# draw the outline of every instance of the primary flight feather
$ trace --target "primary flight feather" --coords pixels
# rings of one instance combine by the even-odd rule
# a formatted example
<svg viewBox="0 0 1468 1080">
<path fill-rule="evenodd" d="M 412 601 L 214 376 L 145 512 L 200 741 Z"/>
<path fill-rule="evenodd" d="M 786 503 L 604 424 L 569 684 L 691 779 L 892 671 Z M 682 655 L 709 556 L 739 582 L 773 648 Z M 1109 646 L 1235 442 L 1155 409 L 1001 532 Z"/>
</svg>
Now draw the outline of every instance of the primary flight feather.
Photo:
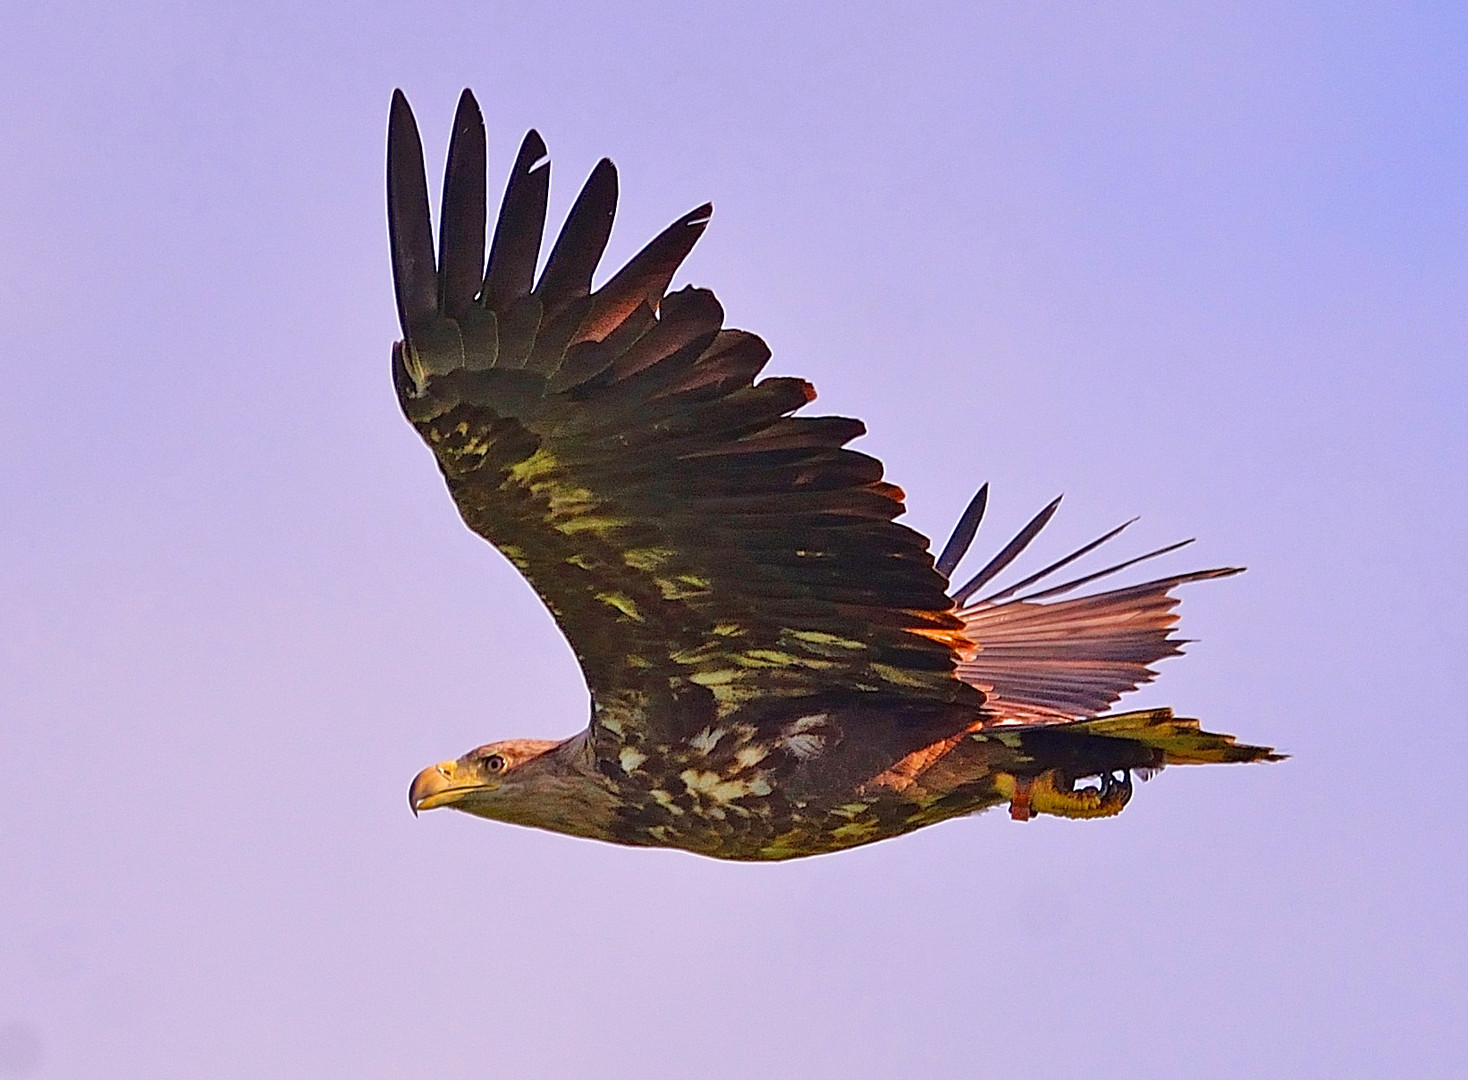
<svg viewBox="0 0 1468 1080">
<path fill-rule="evenodd" d="M 1152 678 L 1150 663 L 1177 652 L 1174 586 L 1237 571 L 1214 569 L 1061 601 L 1054 598 L 1160 551 L 1054 586 L 1031 589 L 1117 534 L 1120 527 L 1012 586 L 972 599 L 1018 557 L 1057 509 L 1053 502 L 971 580 L 953 590 L 949 582 L 982 520 L 988 489 L 981 489 L 936 561 L 926 538 L 894 521 L 904 510 L 902 491 L 883 480 L 881 462 L 845 446 L 865 429 L 856 419 L 794 415 L 816 395 L 800 378 L 757 378 L 770 353 L 755 334 L 724 328 L 721 305 L 706 289 L 665 290 L 712 214 L 707 204 L 675 221 L 595 292 L 591 282 L 610 234 L 617 195 L 616 168 L 605 158 L 593 169 L 536 279 L 550 179 L 544 142 L 530 131 L 515 160 L 486 259 L 486 141 L 479 107 L 465 90 L 453 124 L 435 252 L 419 133 L 405 97 L 394 93 L 388 135 L 388 223 L 402 340 L 393 348 L 393 379 L 403 411 L 433 452 L 464 522 L 516 564 L 554 615 L 581 664 L 593 700 L 589 727 L 567 740 L 494 742 L 420 772 L 409 791 L 413 811 L 437 807 L 629 845 L 674 847 L 726 859 L 773 860 L 836 851 L 1007 802 L 1013 815 L 1110 816 L 1128 802 L 1131 772 L 1175 764 L 1270 759 L 1276 756 L 1162 711 L 1102 715 L 1121 694 Z"/>
</svg>

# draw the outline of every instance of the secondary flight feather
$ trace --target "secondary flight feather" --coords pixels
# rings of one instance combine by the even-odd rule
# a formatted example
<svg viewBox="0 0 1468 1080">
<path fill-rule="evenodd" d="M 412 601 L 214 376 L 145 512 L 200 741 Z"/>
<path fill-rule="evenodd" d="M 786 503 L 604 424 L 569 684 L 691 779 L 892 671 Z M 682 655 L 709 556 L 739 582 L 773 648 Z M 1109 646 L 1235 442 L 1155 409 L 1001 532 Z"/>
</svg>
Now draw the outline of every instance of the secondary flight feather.
<svg viewBox="0 0 1468 1080">
<path fill-rule="evenodd" d="M 1150 663 L 1177 652 L 1174 587 L 1237 572 L 1225 567 L 1061 601 L 1054 598 L 1170 548 L 1050 586 L 1050 578 L 1117 535 L 1125 525 L 1010 586 L 973 599 L 1019 557 L 1057 509 L 1052 503 L 970 580 L 953 590 L 950 580 L 977 533 L 988 497 L 982 488 L 936 561 L 925 537 L 898 523 L 904 493 L 884 480 L 880 462 L 845 445 L 865 430 L 856 419 L 796 415 L 816 394 L 801 378 L 758 378 L 770 352 L 755 334 L 723 327 L 723 309 L 709 290 L 667 288 L 711 217 L 707 203 L 676 220 L 597 290 L 591 284 L 610 234 L 617 196 L 617 170 L 605 158 L 592 171 L 538 274 L 550 176 L 544 142 L 532 130 L 517 153 L 487 253 L 486 135 L 477 102 L 465 90 L 453 124 L 435 251 L 420 137 L 405 97 L 394 93 L 388 129 L 388 218 L 401 341 L 393 348 L 392 377 L 403 412 L 431 449 L 464 522 L 516 564 L 553 614 L 581 664 L 593 701 L 588 728 L 564 741 L 514 740 L 488 744 L 420 772 L 409 792 L 414 811 L 445 805 L 485 817 L 631 845 L 675 847 L 728 859 L 780 859 L 844 849 L 1005 802 L 1019 819 L 1040 811 L 1080 818 L 1118 813 L 1131 795 L 1131 772 L 1175 764 L 1274 758 L 1163 710 L 1102 716 L 1119 695 L 1152 678 Z"/>
</svg>

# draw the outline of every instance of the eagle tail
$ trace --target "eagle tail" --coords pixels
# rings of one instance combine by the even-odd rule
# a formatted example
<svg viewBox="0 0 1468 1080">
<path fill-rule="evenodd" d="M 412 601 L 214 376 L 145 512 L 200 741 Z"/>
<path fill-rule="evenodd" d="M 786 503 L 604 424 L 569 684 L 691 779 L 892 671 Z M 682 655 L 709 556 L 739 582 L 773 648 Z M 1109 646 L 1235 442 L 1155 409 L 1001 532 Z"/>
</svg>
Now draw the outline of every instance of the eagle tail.
<svg viewBox="0 0 1468 1080">
<path fill-rule="evenodd" d="M 1196 719 L 1175 716 L 1168 707 L 1103 716 L 1074 722 L 1054 729 L 1110 739 L 1123 740 L 1134 746 L 1145 747 L 1160 756 L 1153 768 L 1177 764 L 1207 764 L 1282 760 L 1289 755 L 1277 753 L 1273 748 L 1238 743 L 1233 735 L 1204 731 Z"/>
<path fill-rule="evenodd" d="M 1203 731 L 1196 719 L 1176 717 L 1170 709 L 1160 708 L 1056 724 L 999 728 L 981 737 L 997 740 L 1016 752 L 1015 762 L 995 776 L 995 789 L 1010 801 L 1010 813 L 1016 820 L 1027 820 L 1039 813 L 1074 818 L 1109 817 L 1121 812 L 1132 795 L 1132 774 L 1145 780 L 1167 765 L 1278 761 L 1286 757 L 1271 748 L 1237 743 L 1232 735 Z"/>
</svg>

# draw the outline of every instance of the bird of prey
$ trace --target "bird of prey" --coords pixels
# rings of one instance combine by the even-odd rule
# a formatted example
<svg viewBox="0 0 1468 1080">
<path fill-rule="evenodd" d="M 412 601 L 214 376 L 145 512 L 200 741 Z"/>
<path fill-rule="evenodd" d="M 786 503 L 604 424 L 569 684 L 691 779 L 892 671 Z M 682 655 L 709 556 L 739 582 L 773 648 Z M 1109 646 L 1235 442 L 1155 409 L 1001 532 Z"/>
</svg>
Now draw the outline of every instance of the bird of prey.
<svg viewBox="0 0 1468 1080">
<path fill-rule="evenodd" d="M 513 165 L 486 262 L 486 143 L 481 111 L 466 89 L 453 122 L 435 253 L 419 131 L 401 91 L 391 100 L 387 160 L 389 231 L 401 340 L 392 351 L 392 376 L 403 413 L 432 450 L 463 521 L 521 570 L 568 637 L 591 692 L 590 724 L 570 739 L 495 741 L 419 772 L 408 795 L 413 812 L 438 807 L 625 845 L 674 848 L 731 860 L 779 860 L 838 851 L 1007 803 L 1013 816 L 1105 817 L 1120 812 L 1132 793 L 1131 777 L 1170 765 L 1276 759 L 1272 749 L 1238 744 L 1166 709 L 1108 714 L 1118 696 L 1153 678 L 1149 664 L 1177 652 L 1174 587 L 1238 572 L 1224 567 L 1059 600 L 1060 596 L 1161 551 L 1052 585 L 1053 575 L 1117 535 L 1119 528 L 1011 585 L 986 592 L 1056 512 L 1052 502 L 970 580 L 953 590 L 949 580 L 974 537 L 988 496 L 982 489 L 935 560 L 925 537 L 893 520 L 904 512 L 904 492 L 883 480 L 881 462 L 845 446 L 865 430 L 854 418 L 796 415 L 816 395 L 801 378 L 757 377 L 771 354 L 759 336 L 724 327 L 721 304 L 705 289 L 666 290 L 712 215 L 707 203 L 679 218 L 596 290 L 591 282 L 612 228 L 618 177 L 609 159 L 597 163 L 536 278 L 547 205 L 547 149 L 536 131 L 526 135 Z"/>
</svg>

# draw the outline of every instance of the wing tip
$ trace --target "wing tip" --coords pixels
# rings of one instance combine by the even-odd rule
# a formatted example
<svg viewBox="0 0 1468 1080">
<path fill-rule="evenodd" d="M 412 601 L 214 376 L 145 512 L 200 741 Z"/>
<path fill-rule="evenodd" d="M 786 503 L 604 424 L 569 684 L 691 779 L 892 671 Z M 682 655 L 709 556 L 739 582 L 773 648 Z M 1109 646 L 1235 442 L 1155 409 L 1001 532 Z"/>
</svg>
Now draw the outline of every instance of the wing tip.
<svg viewBox="0 0 1468 1080">
<path fill-rule="evenodd" d="M 951 578 L 952 574 L 969 549 L 986 512 L 990 485 L 986 481 L 970 500 L 935 563 L 935 568 L 947 578 Z"/>
<path fill-rule="evenodd" d="M 523 160 L 525 172 L 537 172 L 549 166 L 549 152 L 546 144 L 537 129 L 529 128 L 523 138 L 516 162 L 517 169 Z"/>
<path fill-rule="evenodd" d="M 395 89 L 391 101 L 388 130 L 386 168 L 389 240 L 399 321 L 405 340 L 409 333 L 409 327 L 436 308 L 438 287 L 421 138 L 410 106 L 402 89 Z"/>
</svg>

